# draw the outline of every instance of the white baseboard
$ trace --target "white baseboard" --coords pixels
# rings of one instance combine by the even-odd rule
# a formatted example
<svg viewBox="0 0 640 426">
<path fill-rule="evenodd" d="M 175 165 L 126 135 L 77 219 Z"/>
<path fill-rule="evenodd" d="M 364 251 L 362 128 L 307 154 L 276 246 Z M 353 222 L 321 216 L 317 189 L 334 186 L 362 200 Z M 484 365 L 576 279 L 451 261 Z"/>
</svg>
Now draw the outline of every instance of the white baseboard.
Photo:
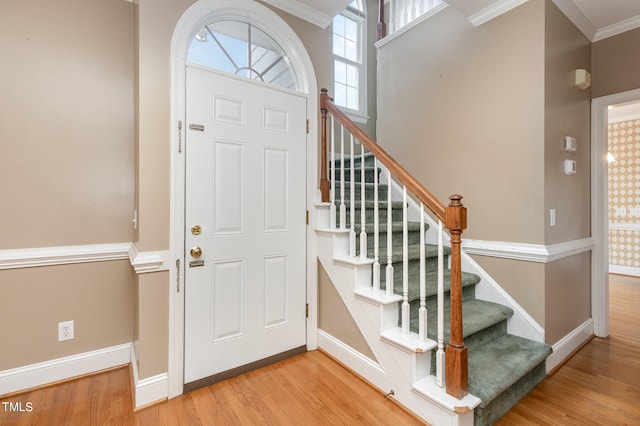
<svg viewBox="0 0 640 426">
<path fill-rule="evenodd" d="M 623 275 L 633 276 L 640 277 L 640 268 L 636 267 L 630 267 L 614 265 L 609 265 L 609 273 Z"/>
<path fill-rule="evenodd" d="M 68 379 L 75 377 L 130 363 L 131 342 L 102 349 L 25 366 L 3 371 L 0 372 L 0 395 L 16 392 Z"/>
<path fill-rule="evenodd" d="M 591 318 L 553 345 L 553 353 L 546 359 L 546 371 L 548 373 L 563 363 L 580 347 L 594 335 L 594 322 Z"/>
<path fill-rule="evenodd" d="M 379 364 L 322 330 L 318 330 L 318 347 L 355 372 L 370 383 L 382 390 L 386 390 L 390 388 L 390 380 L 387 375 Z"/>
<path fill-rule="evenodd" d="M 134 345 L 131 345 L 131 352 L 130 356 L 132 368 L 135 394 L 134 397 L 134 408 L 139 408 L 149 404 L 163 400 L 168 398 L 168 391 L 169 385 L 168 374 L 164 373 L 141 380 L 139 378 Z"/>
</svg>

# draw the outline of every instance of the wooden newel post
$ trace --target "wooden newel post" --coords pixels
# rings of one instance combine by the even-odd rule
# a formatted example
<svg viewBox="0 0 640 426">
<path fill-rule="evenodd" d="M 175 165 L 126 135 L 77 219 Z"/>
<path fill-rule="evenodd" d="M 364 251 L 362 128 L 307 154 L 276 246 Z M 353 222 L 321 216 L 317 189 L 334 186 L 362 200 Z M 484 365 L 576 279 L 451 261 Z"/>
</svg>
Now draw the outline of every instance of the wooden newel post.
<svg viewBox="0 0 640 426">
<path fill-rule="evenodd" d="M 450 295 L 451 299 L 450 334 L 450 339 L 445 351 L 446 367 L 446 389 L 447 393 L 459 399 L 468 394 L 468 349 L 464 346 L 462 316 L 462 292 L 461 269 L 461 234 L 467 226 L 467 210 L 461 202 L 462 196 L 456 194 L 449 197 L 450 203 L 445 212 L 445 227 L 449 230 L 451 237 L 451 286 Z"/>
<path fill-rule="evenodd" d="M 328 179 L 327 166 L 328 168 L 327 155 L 327 110 L 324 103 L 329 99 L 327 89 L 323 88 L 321 91 L 321 157 L 320 184 L 321 198 L 322 202 L 330 202 L 330 183 Z"/>
<path fill-rule="evenodd" d="M 385 19 L 384 0 L 379 0 L 379 20 L 377 26 L 377 39 L 378 41 L 387 36 L 387 29 Z"/>
</svg>

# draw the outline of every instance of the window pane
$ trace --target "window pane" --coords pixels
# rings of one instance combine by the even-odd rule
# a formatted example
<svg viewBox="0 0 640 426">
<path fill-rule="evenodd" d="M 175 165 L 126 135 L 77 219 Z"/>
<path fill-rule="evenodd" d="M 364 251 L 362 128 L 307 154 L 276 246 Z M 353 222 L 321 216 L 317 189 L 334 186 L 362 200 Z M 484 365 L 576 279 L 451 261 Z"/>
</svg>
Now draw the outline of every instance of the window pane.
<svg viewBox="0 0 640 426">
<path fill-rule="evenodd" d="M 335 81 L 334 90 L 334 97 L 336 105 L 346 107 L 347 105 L 346 101 L 347 99 L 347 89 L 346 85 L 336 82 Z"/>
<path fill-rule="evenodd" d="M 352 19 L 346 18 L 345 21 L 346 26 L 345 31 L 345 36 L 346 38 L 351 40 L 357 42 L 358 38 L 358 25 L 356 21 Z"/>
<path fill-rule="evenodd" d="M 346 106 L 351 109 L 358 110 L 359 108 L 358 93 L 358 89 L 351 87 L 347 87 L 347 101 Z"/>
<path fill-rule="evenodd" d="M 345 35 L 345 18 L 343 15 L 339 14 L 334 18 L 333 23 L 333 33 L 336 34 L 340 35 L 344 37 Z"/>
<path fill-rule="evenodd" d="M 333 39 L 333 53 L 338 56 L 345 57 L 345 39 L 339 36 L 334 34 Z"/>
<path fill-rule="evenodd" d="M 342 56 L 354 62 L 359 62 L 358 53 L 358 49 L 356 43 L 352 41 L 346 40 L 345 39 L 345 44 L 346 50 L 345 54 Z"/>
<path fill-rule="evenodd" d="M 334 78 L 335 81 L 340 83 L 347 84 L 347 65 L 344 63 L 340 61 L 335 61 Z"/>
<path fill-rule="evenodd" d="M 358 68 L 354 66 L 350 65 L 346 65 L 346 83 L 351 86 L 356 87 L 358 87 L 359 77 L 358 72 Z"/>
</svg>

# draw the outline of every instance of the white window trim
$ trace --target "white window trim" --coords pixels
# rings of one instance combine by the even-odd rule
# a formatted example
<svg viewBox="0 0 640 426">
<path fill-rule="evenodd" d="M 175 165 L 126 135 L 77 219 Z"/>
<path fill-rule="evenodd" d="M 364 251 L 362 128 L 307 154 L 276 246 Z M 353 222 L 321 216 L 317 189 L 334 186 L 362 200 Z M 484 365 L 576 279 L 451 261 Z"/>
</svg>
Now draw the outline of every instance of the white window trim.
<svg viewBox="0 0 640 426">
<path fill-rule="evenodd" d="M 367 18 L 364 12 L 347 7 L 341 14 L 351 18 L 356 18 L 359 22 L 359 45 L 361 62 L 358 66 L 359 70 L 359 100 L 360 109 L 358 110 L 341 106 L 341 108 L 348 117 L 355 122 L 363 124 L 367 124 L 369 119 L 368 110 L 367 83 L 368 85 L 367 72 Z M 338 60 L 349 63 L 354 63 L 343 57 L 333 54 L 333 43 L 332 45 L 332 64 L 331 71 L 332 91 L 335 87 L 335 61 Z"/>
</svg>

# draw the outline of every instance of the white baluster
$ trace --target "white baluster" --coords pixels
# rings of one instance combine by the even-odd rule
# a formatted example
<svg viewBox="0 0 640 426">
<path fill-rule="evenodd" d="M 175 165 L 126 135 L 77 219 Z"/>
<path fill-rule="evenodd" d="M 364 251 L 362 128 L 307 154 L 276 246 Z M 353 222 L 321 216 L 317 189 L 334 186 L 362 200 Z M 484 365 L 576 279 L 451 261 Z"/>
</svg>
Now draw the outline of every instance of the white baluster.
<svg viewBox="0 0 640 426">
<path fill-rule="evenodd" d="M 389 171 L 387 171 L 388 192 L 387 201 L 387 255 L 386 278 L 386 295 L 393 295 L 393 288 L 394 272 L 392 262 L 393 262 L 392 241 L 392 209 L 391 186 L 391 175 Z"/>
<path fill-rule="evenodd" d="M 379 251 L 379 209 L 378 176 L 377 169 L 378 171 L 378 165 L 377 158 L 374 158 L 374 253 L 373 276 L 373 285 L 376 292 L 380 290 L 380 274 Z"/>
<path fill-rule="evenodd" d="M 341 167 L 340 174 L 341 178 L 340 189 L 341 202 L 340 207 L 340 229 L 346 229 L 346 216 L 345 193 L 345 174 L 344 135 L 344 128 L 342 125 L 341 130 Z"/>
<path fill-rule="evenodd" d="M 412 0 L 411 2 L 410 17 L 409 21 L 412 21 L 416 19 L 417 15 L 417 0 Z"/>
<path fill-rule="evenodd" d="M 360 144 L 361 148 L 361 196 L 360 198 L 361 202 L 361 217 L 360 248 L 360 259 L 367 259 L 367 244 L 366 221 L 366 211 L 365 207 L 366 201 L 366 194 L 365 187 L 366 181 L 364 148 L 364 144 Z"/>
<path fill-rule="evenodd" d="M 330 126 L 331 134 L 331 183 L 330 200 L 331 204 L 330 209 L 330 227 L 334 230 L 336 227 L 336 213 L 335 192 L 336 188 L 335 185 L 336 175 L 335 171 L 336 167 L 335 156 L 335 127 L 334 118 L 332 114 L 331 119 L 331 128 Z"/>
<path fill-rule="evenodd" d="M 407 191 L 406 186 L 403 185 L 403 292 L 402 315 L 402 330 L 403 334 L 409 334 L 410 311 L 410 307 L 408 299 L 409 286 L 408 281 L 409 281 L 408 274 L 408 230 L 407 207 Z"/>
<path fill-rule="evenodd" d="M 350 136 L 350 235 L 350 256 L 355 258 L 356 254 L 356 243 L 355 220 L 355 174 L 354 161 L 355 157 L 354 152 L 354 138 L 352 133 Z"/>
<path fill-rule="evenodd" d="M 445 363 L 444 340 L 444 272 L 443 249 L 443 238 L 442 221 L 439 220 L 438 227 L 438 245 L 437 298 L 438 312 L 437 310 L 438 322 L 438 348 L 436 354 L 436 382 L 439 387 L 444 387 L 445 381 Z"/>
<path fill-rule="evenodd" d="M 420 213 L 420 298 L 419 321 L 419 334 L 420 340 L 426 340 L 427 336 L 427 320 L 426 297 L 426 270 L 425 247 L 425 223 L 424 206 L 421 202 Z"/>
</svg>

